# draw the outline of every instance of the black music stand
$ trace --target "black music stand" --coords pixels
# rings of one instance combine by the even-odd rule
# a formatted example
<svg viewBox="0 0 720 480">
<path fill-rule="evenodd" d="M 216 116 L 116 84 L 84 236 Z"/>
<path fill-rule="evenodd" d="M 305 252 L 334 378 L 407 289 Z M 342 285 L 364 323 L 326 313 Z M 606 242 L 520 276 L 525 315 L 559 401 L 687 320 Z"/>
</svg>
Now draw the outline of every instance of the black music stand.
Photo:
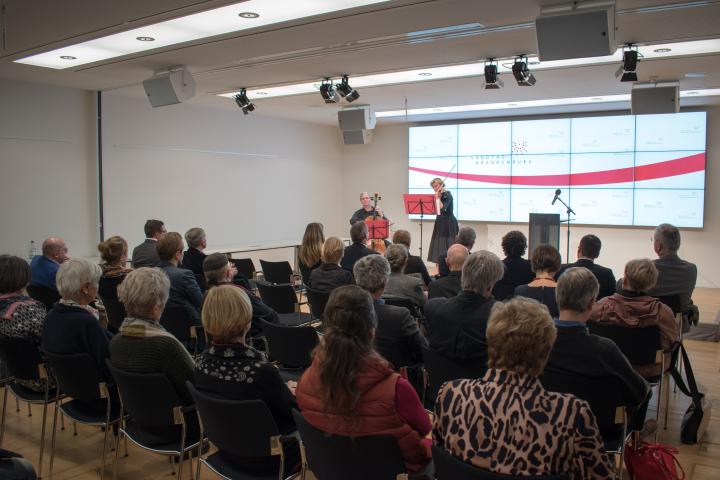
<svg viewBox="0 0 720 480">
<path fill-rule="evenodd" d="M 423 240 L 423 216 L 426 214 L 437 215 L 436 198 L 435 194 L 403 194 L 405 209 L 406 214 L 420 214 L 420 257 L 423 258 L 422 248 Z"/>
</svg>

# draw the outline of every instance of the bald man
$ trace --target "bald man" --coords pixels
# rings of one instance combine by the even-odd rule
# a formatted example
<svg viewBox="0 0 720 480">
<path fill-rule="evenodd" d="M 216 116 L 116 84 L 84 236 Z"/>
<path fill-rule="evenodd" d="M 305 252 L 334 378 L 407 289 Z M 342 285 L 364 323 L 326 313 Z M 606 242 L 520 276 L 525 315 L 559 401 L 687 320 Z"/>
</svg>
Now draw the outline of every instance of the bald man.
<svg viewBox="0 0 720 480">
<path fill-rule="evenodd" d="M 445 260 L 449 270 L 449 274 L 431 283 L 428 287 L 428 298 L 436 298 L 440 297 L 451 298 L 456 296 L 461 291 L 461 273 L 463 265 L 468 257 L 469 251 L 466 247 L 456 242 L 449 248 Z"/>
<path fill-rule="evenodd" d="M 55 279 L 60 264 L 64 262 L 68 259 L 68 249 L 63 239 L 58 237 L 51 237 L 44 240 L 42 247 L 42 255 L 34 257 L 31 262 L 31 285 L 44 286 L 49 288 L 56 292 L 57 290 Z"/>
</svg>

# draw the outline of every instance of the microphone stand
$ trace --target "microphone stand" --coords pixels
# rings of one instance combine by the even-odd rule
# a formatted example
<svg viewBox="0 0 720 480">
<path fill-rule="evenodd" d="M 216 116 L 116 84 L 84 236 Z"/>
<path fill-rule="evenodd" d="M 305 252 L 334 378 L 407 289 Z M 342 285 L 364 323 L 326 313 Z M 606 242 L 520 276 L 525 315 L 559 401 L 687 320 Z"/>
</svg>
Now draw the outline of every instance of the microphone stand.
<svg viewBox="0 0 720 480">
<path fill-rule="evenodd" d="M 557 200 L 561 202 L 565 206 L 567 210 L 567 221 L 566 219 L 567 227 L 566 255 L 565 263 L 570 263 L 569 258 L 570 233 L 571 219 L 571 214 L 576 215 L 573 209 L 566 203 L 561 199 L 560 195 L 557 195 Z"/>
</svg>

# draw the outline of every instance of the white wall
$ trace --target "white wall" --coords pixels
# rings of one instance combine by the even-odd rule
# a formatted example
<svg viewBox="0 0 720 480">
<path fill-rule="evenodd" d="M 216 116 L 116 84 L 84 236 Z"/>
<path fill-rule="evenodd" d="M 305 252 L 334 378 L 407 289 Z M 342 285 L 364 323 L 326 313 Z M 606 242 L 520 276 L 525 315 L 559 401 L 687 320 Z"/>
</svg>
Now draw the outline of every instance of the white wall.
<svg viewBox="0 0 720 480">
<path fill-rule="evenodd" d="M 27 257 L 29 241 L 34 240 L 38 247 L 47 236 L 61 236 L 65 238 L 72 255 L 85 256 L 95 254 L 98 238 L 97 177 L 95 161 L 96 136 L 94 120 L 94 96 L 92 92 L 17 82 L 0 79 L 0 226 L 0 252 Z"/>
<path fill-rule="evenodd" d="M 419 221 L 409 221 L 403 211 L 402 194 L 407 192 L 408 172 L 408 125 L 379 126 L 375 131 L 372 144 L 345 147 L 343 178 L 343 207 L 347 217 L 358 207 L 357 194 L 362 191 L 379 192 L 383 197 L 382 207 L 394 223 L 394 229 L 402 228 L 410 231 L 414 238 L 412 250 L 417 254 L 419 243 Z M 720 143 L 716 143 L 720 136 L 720 108 L 710 108 L 708 112 L 708 149 L 706 178 L 705 227 L 701 230 L 682 230 L 682 244 L 680 256 L 698 265 L 698 286 L 720 288 L 720 257 L 717 253 L 717 247 L 720 240 L 720 189 L 715 187 L 720 183 Z M 635 227 L 573 227 L 571 231 L 570 250 L 571 261 L 575 261 L 575 251 L 580 238 L 585 234 L 593 233 L 599 236 L 604 245 L 598 262 L 613 269 L 617 277 L 621 276 L 625 262 L 631 258 L 644 257 L 654 257 L 650 240 L 654 229 Z M 476 249 L 488 249 L 502 257 L 501 238 L 507 231 L 515 229 L 527 233 L 527 224 L 462 222 L 476 229 L 478 236 Z M 423 245 L 426 253 L 432 231 L 433 221 L 425 221 Z M 561 252 L 565 251 L 565 227 L 561 231 Z"/>
</svg>

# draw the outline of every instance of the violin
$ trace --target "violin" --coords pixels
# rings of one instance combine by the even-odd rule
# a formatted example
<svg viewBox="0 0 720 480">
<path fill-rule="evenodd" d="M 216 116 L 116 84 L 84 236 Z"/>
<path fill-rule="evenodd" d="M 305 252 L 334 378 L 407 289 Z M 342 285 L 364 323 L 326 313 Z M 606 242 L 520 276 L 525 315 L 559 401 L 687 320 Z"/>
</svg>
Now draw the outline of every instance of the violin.
<svg viewBox="0 0 720 480">
<path fill-rule="evenodd" d="M 367 223 L 370 231 L 372 227 L 373 222 L 377 220 L 377 209 L 378 201 L 383 198 L 376 192 L 373 196 L 373 213 L 372 217 L 368 217 L 365 219 L 366 225 Z M 377 238 L 379 239 L 370 239 L 370 248 L 374 250 L 380 254 L 384 254 L 386 250 L 384 239 Z"/>
</svg>

